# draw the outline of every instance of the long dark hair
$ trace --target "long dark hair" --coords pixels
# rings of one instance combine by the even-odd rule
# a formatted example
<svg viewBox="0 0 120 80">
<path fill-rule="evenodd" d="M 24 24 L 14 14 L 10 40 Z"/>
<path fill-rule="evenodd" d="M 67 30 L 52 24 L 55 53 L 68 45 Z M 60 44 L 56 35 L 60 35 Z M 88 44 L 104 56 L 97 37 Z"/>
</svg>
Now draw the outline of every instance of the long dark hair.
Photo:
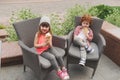
<svg viewBox="0 0 120 80">
<path fill-rule="evenodd" d="M 40 35 L 41 33 L 41 26 L 45 27 L 49 27 L 49 31 L 52 36 L 52 34 L 51 27 L 49 23 L 47 22 L 43 22 L 39 25 L 38 32 Z"/>
</svg>

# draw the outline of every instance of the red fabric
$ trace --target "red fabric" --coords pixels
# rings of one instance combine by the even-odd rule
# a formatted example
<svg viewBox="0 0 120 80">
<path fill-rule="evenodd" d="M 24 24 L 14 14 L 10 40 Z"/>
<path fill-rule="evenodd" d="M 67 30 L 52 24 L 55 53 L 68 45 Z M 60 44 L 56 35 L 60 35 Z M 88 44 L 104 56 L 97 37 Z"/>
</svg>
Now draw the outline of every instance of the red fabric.
<svg viewBox="0 0 120 80">
<path fill-rule="evenodd" d="M 43 46 L 45 47 L 36 48 L 36 51 L 40 54 L 49 48 L 49 46 Z M 36 43 L 40 44 L 45 42 L 45 35 L 39 35 L 38 38 L 38 42 Z"/>
</svg>

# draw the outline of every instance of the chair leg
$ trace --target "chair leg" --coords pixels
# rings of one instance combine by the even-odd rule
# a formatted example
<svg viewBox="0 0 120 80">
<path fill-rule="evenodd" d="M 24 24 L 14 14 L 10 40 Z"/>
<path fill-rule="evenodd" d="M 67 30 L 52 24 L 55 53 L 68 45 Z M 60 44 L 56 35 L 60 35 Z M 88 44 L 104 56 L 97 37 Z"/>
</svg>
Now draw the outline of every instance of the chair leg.
<svg viewBox="0 0 120 80">
<path fill-rule="evenodd" d="M 69 67 L 67 63 L 67 69 L 69 72 Z"/>
<path fill-rule="evenodd" d="M 24 72 L 26 72 L 26 66 L 24 64 Z"/>
<path fill-rule="evenodd" d="M 69 69 L 68 66 L 68 58 L 65 60 L 67 60 L 66 63 L 67 71 Z"/>
<path fill-rule="evenodd" d="M 92 80 L 96 71 L 96 68 L 94 68 L 91 78 Z"/>
<path fill-rule="evenodd" d="M 69 74 L 69 65 L 67 60 L 67 70 Z"/>
<path fill-rule="evenodd" d="M 97 68 L 98 64 L 99 61 L 97 61 L 96 65 L 95 63 L 93 69 L 94 69 L 92 74 L 91 79 L 93 78 Z"/>
</svg>

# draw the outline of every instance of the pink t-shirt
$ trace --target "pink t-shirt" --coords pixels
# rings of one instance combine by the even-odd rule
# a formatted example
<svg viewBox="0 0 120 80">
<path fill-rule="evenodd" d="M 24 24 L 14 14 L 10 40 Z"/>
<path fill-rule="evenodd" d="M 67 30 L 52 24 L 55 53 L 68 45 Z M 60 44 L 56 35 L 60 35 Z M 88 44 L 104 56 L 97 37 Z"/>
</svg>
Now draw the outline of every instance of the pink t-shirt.
<svg viewBox="0 0 120 80">
<path fill-rule="evenodd" d="M 45 35 L 42 35 L 42 34 L 38 36 L 38 42 L 36 43 L 40 44 L 45 42 Z M 49 46 L 43 46 L 45 47 L 36 48 L 36 51 L 40 54 L 49 48 Z"/>
</svg>

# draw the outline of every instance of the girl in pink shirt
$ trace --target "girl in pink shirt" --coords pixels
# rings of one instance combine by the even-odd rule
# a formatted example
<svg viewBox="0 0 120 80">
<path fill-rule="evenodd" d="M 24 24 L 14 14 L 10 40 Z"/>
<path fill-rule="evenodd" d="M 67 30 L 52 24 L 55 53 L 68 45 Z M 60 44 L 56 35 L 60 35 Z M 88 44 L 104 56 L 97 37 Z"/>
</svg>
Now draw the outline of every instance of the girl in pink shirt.
<svg viewBox="0 0 120 80">
<path fill-rule="evenodd" d="M 69 79 L 69 76 L 67 72 L 67 69 L 65 68 L 62 56 L 58 55 L 61 54 L 53 47 L 52 42 L 52 34 L 50 26 L 50 20 L 47 16 L 43 16 L 40 21 L 39 26 L 38 32 L 36 33 L 34 41 L 34 45 L 36 49 L 36 50 L 38 53 L 39 54 L 50 61 L 51 64 L 57 72 L 57 74 L 62 80 Z M 58 64 L 59 61 L 60 64 Z M 59 66 L 60 65 L 60 68 Z"/>
</svg>

